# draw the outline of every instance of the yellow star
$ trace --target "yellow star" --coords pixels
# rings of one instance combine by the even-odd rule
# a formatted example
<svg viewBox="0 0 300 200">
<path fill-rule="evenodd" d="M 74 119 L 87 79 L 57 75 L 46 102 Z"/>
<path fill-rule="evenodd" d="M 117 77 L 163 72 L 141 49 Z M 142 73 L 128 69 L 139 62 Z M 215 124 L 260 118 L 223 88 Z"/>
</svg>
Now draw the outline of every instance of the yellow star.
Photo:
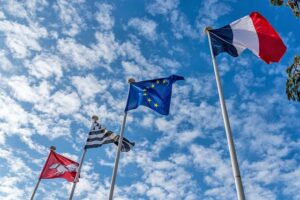
<svg viewBox="0 0 300 200">
<path fill-rule="evenodd" d="M 159 84 L 161 82 L 158 80 L 156 80 L 156 83 Z"/>
<path fill-rule="evenodd" d="M 156 107 L 158 107 L 158 104 L 156 103 L 153 105 Z"/>
<path fill-rule="evenodd" d="M 146 100 L 149 102 L 153 101 L 149 98 Z"/>
<path fill-rule="evenodd" d="M 153 88 L 156 86 L 153 84 L 150 86 Z"/>
<path fill-rule="evenodd" d="M 163 80 L 163 83 L 167 83 L 167 80 Z"/>
<path fill-rule="evenodd" d="M 146 90 L 148 89 L 143 89 L 144 92 L 148 91 Z"/>
<path fill-rule="evenodd" d="M 142 94 L 145 96 L 147 96 L 147 93 Z"/>
</svg>

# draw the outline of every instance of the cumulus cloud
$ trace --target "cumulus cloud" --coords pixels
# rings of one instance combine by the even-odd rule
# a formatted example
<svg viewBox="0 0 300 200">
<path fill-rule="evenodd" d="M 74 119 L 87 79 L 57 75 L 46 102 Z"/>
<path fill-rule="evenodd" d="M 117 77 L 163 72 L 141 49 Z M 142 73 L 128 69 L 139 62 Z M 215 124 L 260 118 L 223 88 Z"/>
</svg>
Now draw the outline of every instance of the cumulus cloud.
<svg viewBox="0 0 300 200">
<path fill-rule="evenodd" d="M 62 67 L 61 60 L 58 56 L 46 54 L 40 54 L 42 55 L 38 55 L 33 58 L 32 61 L 27 63 L 27 66 L 29 73 L 39 79 L 46 79 L 51 77 L 54 76 L 57 82 L 63 76 L 63 72 Z"/>
<path fill-rule="evenodd" d="M 98 81 L 96 77 L 91 74 L 88 75 L 84 77 L 76 76 L 72 77 L 72 82 L 73 84 L 77 89 L 82 99 L 87 99 L 92 98 L 93 100 L 96 96 L 96 94 L 100 94 L 104 92 L 108 86 L 110 84 L 106 83 L 109 81 L 104 80 Z"/>
<path fill-rule="evenodd" d="M 9 71 L 13 69 L 14 67 L 10 60 L 7 57 L 5 51 L 0 51 L 0 68 L 4 71 Z"/>
<path fill-rule="evenodd" d="M 30 55 L 31 50 L 32 51 L 41 51 L 42 48 L 39 42 L 39 39 L 44 38 L 46 37 L 48 33 L 46 29 L 35 24 L 32 24 L 29 26 L 6 20 L 2 20 L 1 22 L 0 20 L 0 31 L 4 32 L 4 34 L 6 37 L 5 42 L 7 46 L 11 51 L 13 56 L 17 58 L 25 58 Z"/>
<path fill-rule="evenodd" d="M 166 14 L 177 7 L 179 4 L 179 0 L 166 0 L 168 1 L 160 0 L 155 0 L 155 1 L 148 5 L 147 8 L 150 13 L 154 15 L 157 14 Z"/>
<path fill-rule="evenodd" d="M 128 25 L 129 26 L 135 28 L 138 32 L 139 34 L 143 36 L 149 40 L 153 41 L 157 39 L 158 35 L 157 37 L 156 29 L 157 25 L 153 20 L 145 19 L 133 18 L 129 20 Z"/>
<path fill-rule="evenodd" d="M 217 20 L 221 17 L 230 13 L 232 9 L 230 5 L 230 3 L 234 2 L 234 0 L 228 0 L 227 3 L 218 1 L 216 0 L 207 0 L 209 1 L 202 2 L 202 6 L 199 8 L 199 12 L 196 23 L 198 29 L 199 34 L 202 36 L 202 40 L 205 36 L 204 31 L 203 31 L 205 27 L 210 26 L 214 28 L 218 28 Z M 225 24 L 221 25 L 219 26 L 224 26 Z M 232 22 L 227 22 L 230 23 Z"/>
<path fill-rule="evenodd" d="M 59 16 L 64 26 L 63 27 L 63 33 L 67 35 L 72 37 L 76 36 L 85 25 L 84 19 L 82 17 L 79 13 L 80 7 L 80 6 L 82 2 L 80 1 L 69 2 L 64 0 L 58 0 L 55 5 L 54 7 L 57 12 L 58 10 Z"/>
<path fill-rule="evenodd" d="M 102 4 L 97 4 L 98 11 L 97 11 L 96 15 L 96 19 L 100 25 L 100 28 L 103 30 L 111 30 L 113 28 L 115 21 L 114 23 L 114 18 L 112 14 L 113 9 L 112 5 L 104 3 Z"/>
<path fill-rule="evenodd" d="M 190 23 L 185 14 L 178 9 L 179 1 L 177 0 L 170 0 L 164 1 L 160 0 L 156 0 L 156 1 L 149 4 L 147 8 L 149 13 L 153 15 L 159 15 L 157 14 L 163 15 L 167 17 L 168 21 L 170 21 L 172 25 L 172 31 L 176 39 L 183 39 L 183 37 L 189 37 L 193 39 L 195 39 L 199 37 L 197 32 Z"/>
</svg>

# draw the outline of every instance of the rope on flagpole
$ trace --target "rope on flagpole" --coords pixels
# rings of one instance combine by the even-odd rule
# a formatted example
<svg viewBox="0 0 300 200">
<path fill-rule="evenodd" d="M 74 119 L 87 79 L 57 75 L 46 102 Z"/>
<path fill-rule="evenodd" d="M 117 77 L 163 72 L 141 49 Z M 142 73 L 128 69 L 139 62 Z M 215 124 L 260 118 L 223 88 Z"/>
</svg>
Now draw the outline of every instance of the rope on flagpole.
<svg viewBox="0 0 300 200">
<path fill-rule="evenodd" d="M 43 172 L 45 168 L 45 166 L 46 166 L 49 159 L 50 153 L 49 154 L 45 164 L 44 165 L 44 166 L 39 177 L 38 182 L 37 182 L 32 195 L 30 199 L 31 200 L 33 200 L 35 195 L 40 183 L 41 179 L 41 175 Z M 55 146 L 51 146 L 50 148 L 50 152 L 53 151 L 57 150 L 56 149 L 56 147 Z"/>
<path fill-rule="evenodd" d="M 74 192 L 79 178 L 81 170 L 83 163 L 86 153 L 87 149 L 85 147 L 83 153 L 84 154 L 82 154 L 80 162 L 77 173 L 76 174 L 73 184 L 69 199 L 70 200 L 74 199 L 73 198 Z M 92 117 L 93 122 L 91 128 L 93 127 L 94 122 L 95 122 L 99 119 L 98 116 L 95 115 L 93 116 Z"/>
<path fill-rule="evenodd" d="M 112 176 L 110 191 L 109 196 L 109 200 L 112 200 L 113 198 L 114 189 L 115 183 L 118 167 L 120 155 L 122 144 L 122 143 L 124 132 L 126 122 L 127 114 L 127 110 L 124 115 L 123 121 L 122 124 L 121 131 L 118 143 L 118 147 L 116 157 L 115 159 L 115 163 Z M 130 84 L 134 82 L 135 82 L 135 80 L 131 78 L 128 81 L 129 85 Z"/>
<path fill-rule="evenodd" d="M 237 192 L 238 200 L 245 200 L 245 198 L 243 186 L 241 177 L 238 163 L 235 148 L 233 139 L 230 126 L 230 122 L 229 120 L 225 102 L 222 87 L 216 62 L 213 52 L 213 50 L 211 42 L 210 34 L 209 30 L 212 28 L 206 27 L 205 29 L 205 33 L 207 33 L 209 42 L 210 50 L 211 55 L 213 64 L 214 72 L 217 84 L 217 86 L 219 97 L 222 113 L 225 128 L 227 139 L 230 156 L 232 168 L 234 176 L 236 188 Z"/>
</svg>

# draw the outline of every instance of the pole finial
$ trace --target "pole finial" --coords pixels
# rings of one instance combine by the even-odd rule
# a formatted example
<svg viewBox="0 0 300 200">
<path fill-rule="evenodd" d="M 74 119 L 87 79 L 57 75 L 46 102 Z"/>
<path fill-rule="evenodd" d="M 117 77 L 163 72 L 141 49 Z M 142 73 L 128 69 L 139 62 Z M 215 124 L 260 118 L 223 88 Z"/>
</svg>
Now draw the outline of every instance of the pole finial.
<svg viewBox="0 0 300 200">
<path fill-rule="evenodd" d="M 93 115 L 92 118 L 93 119 L 91 120 L 98 121 L 99 117 L 97 115 Z"/>
<path fill-rule="evenodd" d="M 213 29 L 211 28 L 213 27 L 208 26 L 204 28 L 204 32 L 206 35 L 208 31 Z"/>
<path fill-rule="evenodd" d="M 129 84 L 136 82 L 134 78 L 129 78 L 128 81 Z"/>
<path fill-rule="evenodd" d="M 55 151 L 56 149 L 56 147 L 55 146 L 51 146 L 50 149 L 51 151 Z"/>
</svg>

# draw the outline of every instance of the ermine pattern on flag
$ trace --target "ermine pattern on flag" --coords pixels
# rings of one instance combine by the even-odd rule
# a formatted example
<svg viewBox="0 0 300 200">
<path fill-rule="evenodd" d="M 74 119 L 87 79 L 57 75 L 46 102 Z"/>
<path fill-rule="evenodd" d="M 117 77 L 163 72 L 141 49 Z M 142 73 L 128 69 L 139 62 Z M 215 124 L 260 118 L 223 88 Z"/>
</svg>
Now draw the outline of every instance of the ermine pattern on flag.
<svg viewBox="0 0 300 200">
<path fill-rule="evenodd" d="M 102 146 L 104 144 L 113 143 L 114 141 L 113 135 L 114 136 L 113 132 L 109 131 L 107 131 L 105 127 L 101 126 L 98 122 L 94 122 L 88 136 L 87 141 L 85 146 L 86 150 L 88 148 L 94 148 Z"/>
<path fill-rule="evenodd" d="M 120 136 L 115 134 L 111 131 L 108 131 L 105 127 L 101 126 L 98 122 L 95 121 L 93 124 L 86 142 L 85 149 L 91 148 L 95 148 L 100 147 L 104 144 L 115 143 L 113 144 L 118 145 L 119 137 Z M 130 141 L 123 137 L 121 151 L 124 152 L 128 152 L 135 144 L 134 142 L 130 142 Z"/>
</svg>

